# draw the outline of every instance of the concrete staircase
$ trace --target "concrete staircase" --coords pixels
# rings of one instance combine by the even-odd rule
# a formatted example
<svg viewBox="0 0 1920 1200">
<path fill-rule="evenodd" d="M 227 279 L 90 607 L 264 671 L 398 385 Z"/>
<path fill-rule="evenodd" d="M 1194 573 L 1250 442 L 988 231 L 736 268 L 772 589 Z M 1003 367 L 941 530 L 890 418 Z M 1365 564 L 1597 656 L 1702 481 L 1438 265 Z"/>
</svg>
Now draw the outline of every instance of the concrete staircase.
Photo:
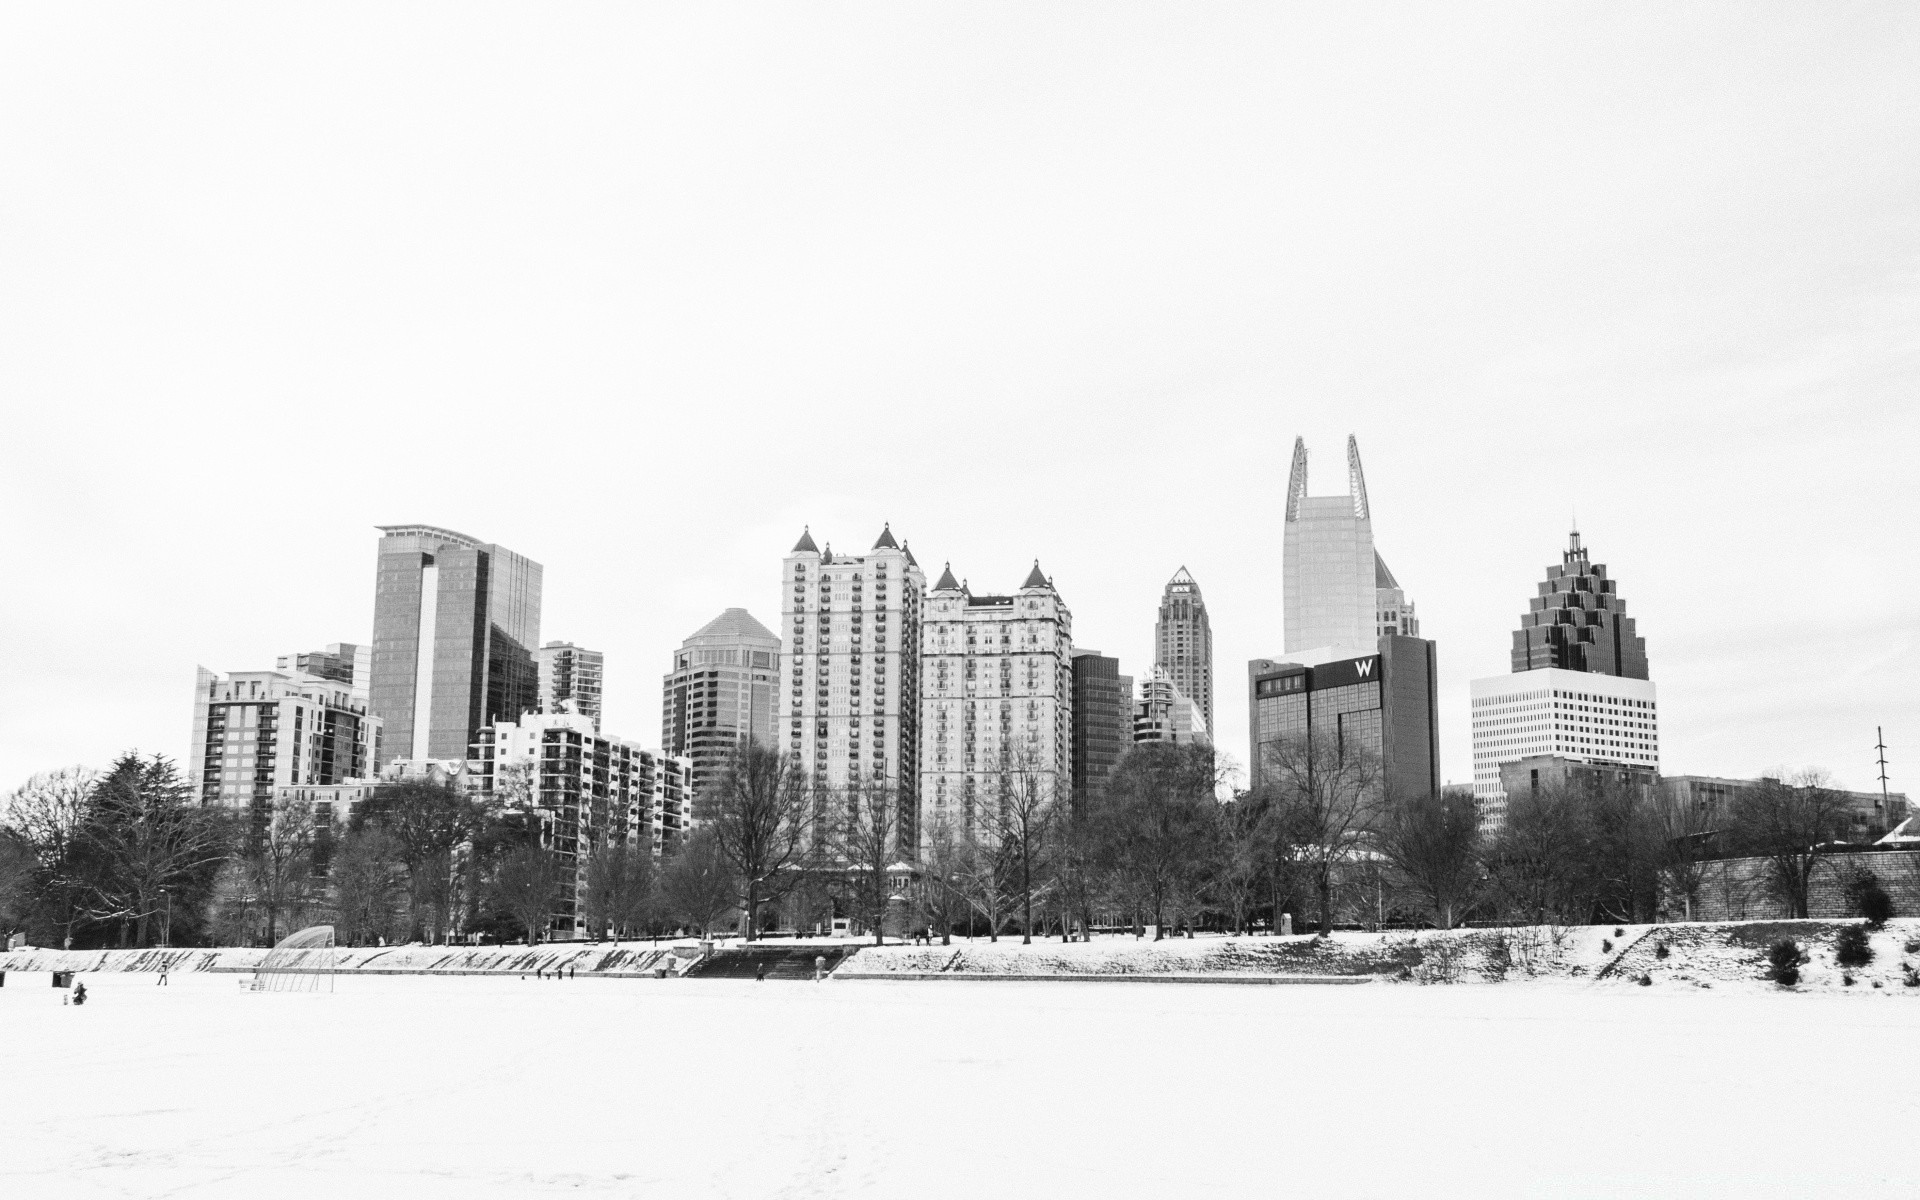
<svg viewBox="0 0 1920 1200">
<path fill-rule="evenodd" d="M 812 979 L 816 957 L 825 957 L 825 970 L 829 973 L 859 949 L 852 945 L 754 945 L 715 950 L 686 971 L 687 978 L 714 978 L 755 979 L 764 966 L 766 979 Z"/>
</svg>

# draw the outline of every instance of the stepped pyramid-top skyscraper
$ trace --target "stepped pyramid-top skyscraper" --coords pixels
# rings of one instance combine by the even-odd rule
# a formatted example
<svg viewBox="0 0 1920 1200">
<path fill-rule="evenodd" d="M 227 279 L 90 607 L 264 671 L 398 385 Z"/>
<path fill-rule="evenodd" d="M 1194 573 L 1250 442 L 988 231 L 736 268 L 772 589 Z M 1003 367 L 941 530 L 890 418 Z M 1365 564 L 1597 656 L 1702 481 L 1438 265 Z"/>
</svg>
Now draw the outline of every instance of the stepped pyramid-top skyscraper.
<svg viewBox="0 0 1920 1200">
<path fill-rule="evenodd" d="M 1350 434 L 1347 444 L 1348 494 L 1341 496 L 1309 496 L 1307 451 L 1302 437 L 1296 439 L 1287 493 L 1283 547 L 1284 647 L 1289 654 L 1333 647 L 1370 654 L 1379 636 L 1390 632 L 1418 636 L 1412 607 L 1374 547 L 1369 504 L 1356 439 Z M 1395 615 L 1391 622 L 1383 615 L 1391 610 Z"/>
<path fill-rule="evenodd" d="M 1513 637 L 1512 670 L 1518 672 L 1550 667 L 1639 679 L 1649 678 L 1644 639 L 1636 633 L 1634 618 L 1625 616 L 1625 605 L 1604 565 L 1591 563 L 1576 528 L 1558 569 L 1550 568 Z"/>
<path fill-rule="evenodd" d="M 1471 681 L 1475 792 L 1483 826 L 1496 827 L 1506 819 L 1508 775 L 1532 785 L 1557 773 L 1553 759 L 1649 778 L 1659 767 L 1657 692 L 1650 678 L 1645 644 L 1604 565 L 1592 563 L 1576 529 L 1558 567 L 1550 567 L 1512 637 L 1511 673 Z"/>
</svg>

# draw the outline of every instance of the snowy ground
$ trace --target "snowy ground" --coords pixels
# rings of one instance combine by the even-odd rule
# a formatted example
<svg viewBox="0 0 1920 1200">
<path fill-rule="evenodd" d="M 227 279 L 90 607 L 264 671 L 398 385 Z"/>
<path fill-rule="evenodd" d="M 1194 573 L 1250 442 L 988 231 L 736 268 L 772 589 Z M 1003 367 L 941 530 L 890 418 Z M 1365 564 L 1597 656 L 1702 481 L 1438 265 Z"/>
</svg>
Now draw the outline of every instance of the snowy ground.
<svg viewBox="0 0 1920 1200">
<path fill-rule="evenodd" d="M 512 1197 L 564 1194 L 665 1197 L 1560 1196 L 1912 1196 L 1920 1193 L 1920 1048 L 1913 1004 L 1884 991 L 1805 994 L 1547 983 L 1523 988 L 1260 988 L 864 980 L 795 983 L 388 976 L 339 978 L 334 995 L 243 994 L 234 975 L 188 973 L 163 990 L 145 973 L 84 975 L 93 1002 L 66 1008 L 44 974 L 10 974 L 0 992 L 7 1084 L 0 1092 L 0 1196 Z"/>
</svg>

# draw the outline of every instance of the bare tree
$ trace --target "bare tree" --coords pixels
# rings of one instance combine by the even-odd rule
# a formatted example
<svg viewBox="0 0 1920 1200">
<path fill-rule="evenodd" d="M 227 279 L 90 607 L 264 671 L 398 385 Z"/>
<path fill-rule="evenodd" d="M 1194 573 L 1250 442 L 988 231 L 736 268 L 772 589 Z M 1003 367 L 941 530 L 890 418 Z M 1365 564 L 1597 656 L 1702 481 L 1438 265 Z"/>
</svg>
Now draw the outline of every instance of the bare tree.
<svg viewBox="0 0 1920 1200">
<path fill-rule="evenodd" d="M 1763 778 L 1758 786 L 1741 790 L 1732 803 L 1734 841 L 1744 852 L 1767 859 L 1771 888 L 1793 918 L 1808 917 L 1808 895 L 1821 844 L 1843 838 L 1850 824 L 1850 808 L 1845 794 L 1833 789 L 1825 773 L 1811 768 L 1787 778 L 1784 774 Z"/>
<path fill-rule="evenodd" d="M 883 945 L 885 922 L 892 895 L 892 868 L 903 856 L 897 841 L 899 833 L 898 797 L 896 789 L 876 778 L 849 785 L 833 808 L 832 829 L 835 855 L 846 871 L 855 904 L 870 927 L 877 945 Z"/>
<path fill-rule="evenodd" d="M 0 823 L 15 831 L 32 851 L 40 869 L 36 887 L 40 907 L 49 924 L 61 931 L 62 949 L 71 948 L 76 927 L 86 919 L 86 883 L 80 844 L 90 799 L 101 775 L 81 765 L 34 775 L 8 795 Z"/>
<path fill-rule="evenodd" d="M 918 904 L 929 925 L 939 929 L 943 945 L 950 945 L 952 927 L 967 910 L 968 905 L 964 881 L 966 846 L 948 817 L 938 816 L 928 828 L 925 842 L 920 849 L 917 888 Z"/>
<path fill-rule="evenodd" d="M 1659 872 L 1665 894 L 1681 899 L 1683 919 L 1694 920 L 1694 908 L 1706 886 L 1710 862 L 1717 854 L 1714 844 L 1722 833 L 1712 813 L 1697 804 L 1689 804 L 1675 794 L 1663 793 L 1656 801 L 1654 817 L 1661 848 Z"/>
<path fill-rule="evenodd" d="M 1492 897 L 1508 920 L 1531 925 L 1562 925 L 1586 922 L 1592 913 L 1591 891 L 1587 871 L 1586 824 L 1581 808 L 1581 797 L 1572 789 L 1556 786 L 1508 797 L 1504 823 L 1485 847 L 1483 860 Z"/>
<path fill-rule="evenodd" d="M 815 797 L 803 768 L 781 752 L 750 740 L 731 757 L 712 789 L 714 816 L 709 826 L 721 852 L 732 865 L 740 886 L 745 918 L 745 936 L 750 942 L 755 937 L 760 902 L 776 897 L 809 859 L 814 848 Z"/>
<path fill-rule="evenodd" d="M 1255 805 L 1248 803 L 1243 796 L 1223 806 L 1216 819 L 1207 880 L 1206 895 L 1222 909 L 1233 931 L 1244 934 L 1248 931 L 1257 901 L 1266 889 L 1271 857 L 1271 851 L 1261 810 Z"/>
<path fill-rule="evenodd" d="M 352 829 L 377 828 L 390 834 L 398 848 L 408 881 L 409 919 L 413 932 L 430 942 L 439 941 L 453 928 L 456 905 L 456 853 L 487 825 L 486 808 L 454 786 L 421 779 L 407 779 L 377 787 L 372 798 L 355 808 L 352 817 Z"/>
<path fill-rule="evenodd" d="M 1333 918 L 1333 893 L 1338 872 L 1361 853 L 1363 836 L 1374 828 L 1381 801 L 1381 777 L 1378 756 L 1330 733 L 1263 744 L 1264 790 L 1268 795 L 1277 834 L 1318 899 L 1320 933 L 1330 932 Z"/>
<path fill-rule="evenodd" d="M 1461 921 L 1483 891 L 1479 815 L 1470 788 L 1446 788 L 1438 791 L 1391 798 L 1384 808 L 1376 832 L 1375 845 L 1387 863 L 1405 880 L 1407 886 L 1418 896 L 1435 926 L 1449 930 Z"/>
<path fill-rule="evenodd" d="M 663 904 L 675 918 L 701 930 L 703 937 L 711 938 L 714 926 L 737 905 L 741 890 L 730 863 L 710 830 L 697 828 L 690 837 L 683 838 L 660 873 L 660 891 Z"/>
<path fill-rule="evenodd" d="M 1153 915 L 1156 941 L 1164 936 L 1168 909 L 1183 909 L 1189 897 L 1203 885 L 1218 813 L 1215 765 L 1211 747 L 1203 744 L 1144 743 L 1131 748 L 1116 765 L 1091 816 L 1101 864 L 1120 897 Z"/>
<path fill-rule="evenodd" d="M 329 882 L 332 893 L 339 941 L 349 945 L 365 945 L 397 934 L 396 924 L 404 889 L 401 847 L 391 835 L 375 828 L 349 834 L 336 843 L 330 861 Z"/>
<path fill-rule="evenodd" d="M 563 878 L 563 870 L 554 853 L 531 841 L 505 853 L 495 866 L 491 882 L 494 901 L 515 919 L 526 932 L 529 945 L 537 944 L 551 923 Z"/>
<path fill-rule="evenodd" d="M 638 932 L 647 922 L 655 892 L 656 874 L 654 858 L 650 845 L 618 841 L 599 845 L 589 854 L 585 867 L 585 883 L 582 900 L 587 924 L 596 937 L 623 936 Z"/>
<path fill-rule="evenodd" d="M 289 930 L 322 893 L 314 874 L 315 824 L 311 803 L 297 798 L 257 804 L 241 844 L 240 861 L 249 892 L 256 897 L 265 919 L 265 942 L 274 945 L 281 930 Z"/>
<path fill-rule="evenodd" d="M 1059 789 L 1059 771 L 1041 759 L 1026 745 L 1005 757 L 992 775 L 993 785 L 986 807 L 993 832 L 1009 857 L 1018 890 L 1024 943 L 1032 941 L 1033 911 L 1037 883 L 1043 891 L 1048 883 L 1045 868 L 1049 836 L 1054 827 L 1054 811 Z"/>
<path fill-rule="evenodd" d="M 1014 858 L 1007 845 L 993 838 L 970 834 L 962 834 L 956 873 L 961 893 L 975 915 L 986 922 L 990 941 L 997 942 L 1001 930 L 1007 923 L 1019 897 Z"/>
<path fill-rule="evenodd" d="M 40 876 L 40 866 L 30 843 L 16 831 L 0 825 L 0 951 L 5 948 L 13 933 L 25 924 L 32 910 Z"/>
<path fill-rule="evenodd" d="M 1076 922 L 1082 931 L 1083 940 L 1089 935 L 1094 923 L 1094 908 L 1100 892 L 1101 878 L 1094 827 L 1088 814 L 1077 811 L 1071 802 L 1052 806 L 1048 856 L 1049 894 L 1059 916 L 1062 941 L 1070 941 Z"/>
</svg>

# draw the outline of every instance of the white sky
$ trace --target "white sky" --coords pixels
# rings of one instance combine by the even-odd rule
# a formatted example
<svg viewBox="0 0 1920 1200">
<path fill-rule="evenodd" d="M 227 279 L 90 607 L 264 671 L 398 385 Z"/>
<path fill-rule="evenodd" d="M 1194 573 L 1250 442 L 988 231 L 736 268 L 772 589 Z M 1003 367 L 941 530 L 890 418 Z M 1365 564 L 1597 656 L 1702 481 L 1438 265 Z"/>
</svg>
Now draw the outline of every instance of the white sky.
<svg viewBox="0 0 1920 1200">
<path fill-rule="evenodd" d="M 865 549 L 888 520 L 933 576 L 946 559 L 980 591 L 1014 588 L 1037 555 L 1074 611 L 1076 639 L 1144 674 L 1161 585 L 1186 564 L 1213 612 L 1222 745 L 1245 762 L 1244 662 L 1281 648 L 1280 513 L 1292 438 L 1308 437 L 1318 493 L 1340 491 L 1344 435 L 1359 435 L 1380 547 L 1439 646 L 1445 779 L 1470 779 L 1467 680 L 1507 670 L 1510 629 L 1563 544 L 1571 512 L 1639 619 L 1662 698 L 1664 770 L 1734 775 L 1812 763 L 1868 787 L 1875 725 L 1885 724 L 1896 787 L 1920 792 L 1913 458 L 1920 445 L 1920 10 L 1908 5 L 1100 5 L 10 6 L 0 13 L 0 621 L 0 782 L 129 748 L 185 753 L 194 668 L 267 669 L 278 653 L 370 638 L 376 523 L 433 522 L 501 543 L 546 565 L 543 634 L 607 651 L 607 729 L 656 744 L 660 678 L 678 641 L 731 604 L 774 624 L 779 561 L 805 525 L 840 549 Z"/>
</svg>

